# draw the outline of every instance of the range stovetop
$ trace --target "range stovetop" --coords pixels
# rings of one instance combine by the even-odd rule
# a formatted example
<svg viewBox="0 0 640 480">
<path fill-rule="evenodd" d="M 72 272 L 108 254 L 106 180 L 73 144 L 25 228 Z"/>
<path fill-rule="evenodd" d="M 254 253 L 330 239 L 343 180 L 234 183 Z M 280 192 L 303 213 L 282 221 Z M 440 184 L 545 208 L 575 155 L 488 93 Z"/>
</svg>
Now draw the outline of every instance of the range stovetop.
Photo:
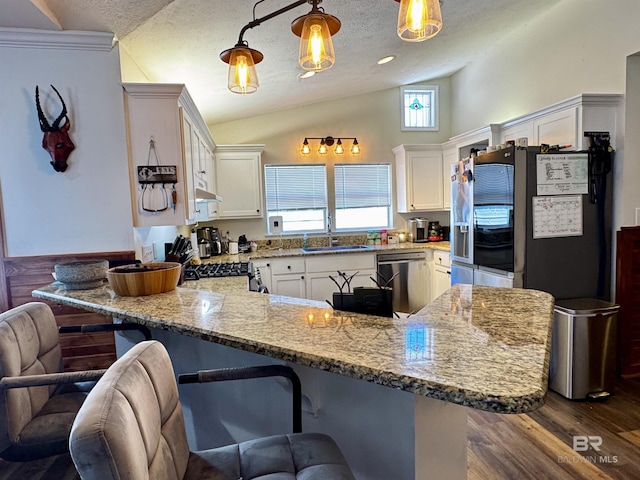
<svg viewBox="0 0 640 480">
<path fill-rule="evenodd" d="M 224 277 L 235 276 L 248 276 L 250 273 L 249 262 L 229 262 L 227 263 L 211 263 L 196 265 L 186 265 L 184 279 L 187 280 L 198 280 L 202 278 Z"/>
</svg>

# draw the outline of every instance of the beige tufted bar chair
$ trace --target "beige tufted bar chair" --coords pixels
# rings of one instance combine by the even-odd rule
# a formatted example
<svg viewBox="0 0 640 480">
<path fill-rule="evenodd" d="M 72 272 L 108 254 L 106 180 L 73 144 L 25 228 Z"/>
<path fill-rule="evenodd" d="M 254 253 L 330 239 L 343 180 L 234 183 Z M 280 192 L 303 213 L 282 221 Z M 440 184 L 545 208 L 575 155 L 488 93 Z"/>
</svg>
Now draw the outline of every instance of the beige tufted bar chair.
<svg viewBox="0 0 640 480">
<path fill-rule="evenodd" d="M 47 304 L 40 302 L 31 302 L 0 313 L 0 458 L 11 461 L 29 461 L 68 452 L 69 435 L 75 416 L 90 390 L 106 370 L 63 372 L 59 332 L 53 312 Z M 70 331 L 105 331 L 139 329 L 138 325 L 132 324 L 114 325 L 110 324 L 62 327 Z M 148 329 L 141 329 L 147 338 Z"/>
<path fill-rule="evenodd" d="M 78 472 L 84 480 L 126 479 L 179 480 L 201 479 L 216 480 L 355 480 L 340 450 L 331 438 L 323 434 L 299 433 L 272 436 L 209 450 L 190 453 L 187 441 L 184 420 L 171 360 L 164 346 L 155 340 L 138 344 L 114 363 L 92 391 L 79 412 L 71 432 L 70 451 Z"/>
</svg>

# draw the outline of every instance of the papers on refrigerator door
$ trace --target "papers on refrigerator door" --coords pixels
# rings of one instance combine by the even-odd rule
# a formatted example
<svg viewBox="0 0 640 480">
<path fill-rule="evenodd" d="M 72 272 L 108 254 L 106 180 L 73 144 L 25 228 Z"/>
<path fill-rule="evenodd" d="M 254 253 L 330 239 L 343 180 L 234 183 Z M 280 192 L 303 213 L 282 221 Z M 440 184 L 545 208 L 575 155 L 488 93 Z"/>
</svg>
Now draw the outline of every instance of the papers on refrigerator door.
<svg viewBox="0 0 640 480">
<path fill-rule="evenodd" d="M 583 233 L 583 220 L 582 195 L 566 195 L 564 196 L 540 196 L 532 198 L 533 206 L 533 239 L 574 236 L 581 236 Z"/>
<path fill-rule="evenodd" d="M 555 195 L 588 194 L 588 153 L 574 153 L 572 154 L 538 154 L 536 160 L 537 182 L 537 195 Z"/>
</svg>

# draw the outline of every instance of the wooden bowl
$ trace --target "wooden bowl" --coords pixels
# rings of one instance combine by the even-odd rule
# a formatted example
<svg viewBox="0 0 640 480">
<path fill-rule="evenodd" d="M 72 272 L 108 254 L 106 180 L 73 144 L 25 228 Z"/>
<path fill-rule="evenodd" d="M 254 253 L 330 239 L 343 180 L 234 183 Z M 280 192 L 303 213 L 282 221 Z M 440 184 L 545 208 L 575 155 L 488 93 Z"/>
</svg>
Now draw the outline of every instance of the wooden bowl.
<svg viewBox="0 0 640 480">
<path fill-rule="evenodd" d="M 182 264 L 174 262 L 158 262 L 154 263 L 138 264 L 111 268 L 107 272 L 107 277 L 109 284 L 116 294 L 123 296 L 141 296 L 150 295 L 167 292 L 175 289 L 179 281 L 182 270 Z"/>
</svg>

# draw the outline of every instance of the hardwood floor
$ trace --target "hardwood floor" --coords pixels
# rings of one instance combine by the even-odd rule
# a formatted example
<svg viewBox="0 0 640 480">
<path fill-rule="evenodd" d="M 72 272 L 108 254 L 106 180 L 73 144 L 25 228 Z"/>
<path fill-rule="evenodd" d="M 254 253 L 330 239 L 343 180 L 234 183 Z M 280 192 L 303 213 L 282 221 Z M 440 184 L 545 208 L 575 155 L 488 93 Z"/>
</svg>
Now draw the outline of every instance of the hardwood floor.
<svg viewBox="0 0 640 480">
<path fill-rule="evenodd" d="M 536 479 L 557 480 L 566 479 L 640 479 L 640 378 L 617 381 L 615 395 L 603 402 L 572 401 L 550 391 L 545 405 L 537 411 L 522 415 L 502 415 L 486 413 L 474 410 L 469 412 L 468 433 L 468 480 Z M 573 451 L 573 435 L 601 437 L 600 452 L 592 449 L 582 452 Z M 591 439 L 596 444 L 598 439 Z"/>
<path fill-rule="evenodd" d="M 539 479 L 551 480 L 606 479 L 635 480 L 640 479 L 640 378 L 617 381 L 615 395 L 601 403 L 571 401 L 553 392 L 549 392 L 546 404 L 538 410 L 529 414 L 515 415 L 499 415 L 469 409 L 468 434 L 468 480 L 514 480 Z M 0 480 L 78 480 L 77 475 L 68 454 L 36 462 L 22 463 L 0 462 Z M 574 435 L 601 437 L 600 451 L 577 452 L 572 449 Z"/>
</svg>

